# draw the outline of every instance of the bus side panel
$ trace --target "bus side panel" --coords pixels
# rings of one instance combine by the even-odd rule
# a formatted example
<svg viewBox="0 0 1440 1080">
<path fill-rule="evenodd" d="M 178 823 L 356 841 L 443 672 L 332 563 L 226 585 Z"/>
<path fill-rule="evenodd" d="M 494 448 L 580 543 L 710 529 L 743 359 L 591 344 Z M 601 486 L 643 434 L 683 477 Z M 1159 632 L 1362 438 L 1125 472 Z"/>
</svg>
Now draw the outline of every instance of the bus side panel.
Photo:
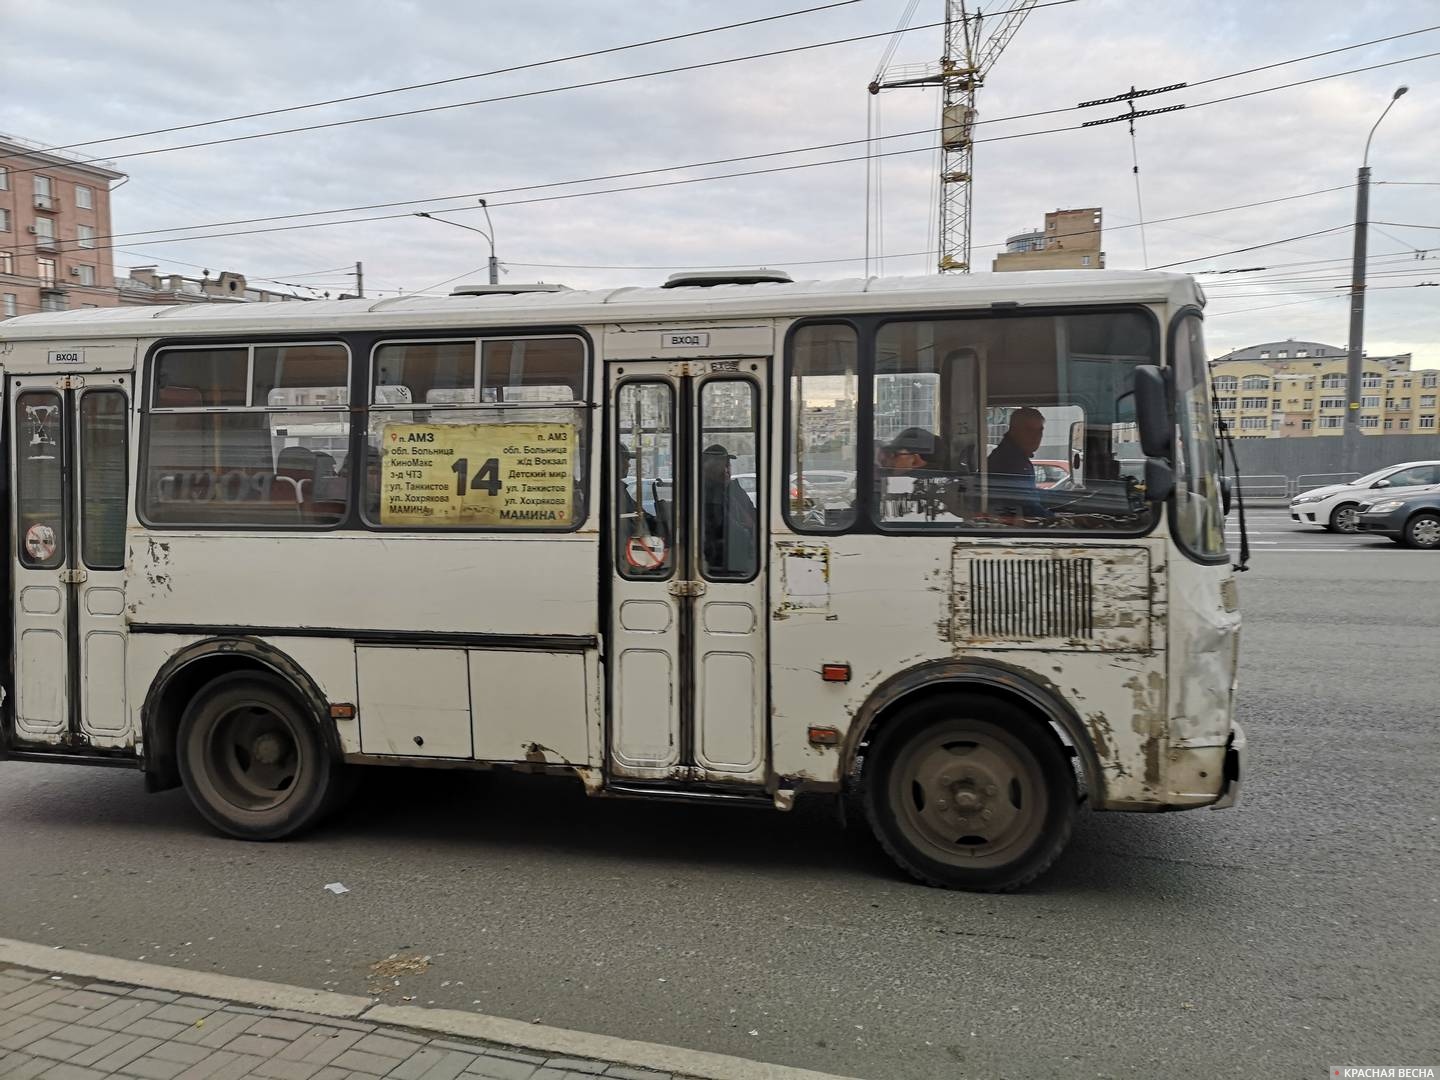
<svg viewBox="0 0 1440 1080">
<path fill-rule="evenodd" d="M 785 538 L 775 544 L 772 565 L 772 621 L 773 737 L 775 772 L 781 777 L 825 782 L 839 780 L 841 751 L 810 746 L 807 730 L 810 725 L 833 726 L 846 735 L 876 689 L 892 677 L 930 662 L 962 660 L 989 663 L 1022 674 L 1032 684 L 1059 698 L 1080 718 L 1103 771 L 1107 804 L 1159 804 L 1162 800 L 1161 780 L 1166 680 L 1162 634 L 1116 634 L 1108 645 L 1104 640 L 1054 644 L 1000 639 L 978 642 L 957 637 L 955 570 L 969 544 L 962 538 L 853 536 Z M 1129 551 L 1115 556 L 1135 579 L 1129 592 L 1140 618 L 1152 622 L 1144 592 L 1150 592 L 1149 575 L 1129 552 L 1144 546 L 1156 560 L 1162 557 L 1155 541 L 1116 542 Z M 850 683 L 823 683 L 819 673 L 825 663 L 850 663 Z M 1028 537 L 1012 551 L 1031 558 L 1045 543 Z M 1090 546 L 1103 559 L 1105 544 Z M 1116 611 L 1117 625 L 1132 615 Z"/>
<path fill-rule="evenodd" d="M 132 540 L 127 586 L 131 622 L 145 624 L 240 627 L 280 630 L 295 628 L 439 634 L 501 635 L 525 639 L 559 635 L 594 637 L 597 633 L 597 538 L 591 533 L 559 537 L 471 534 L 411 536 L 374 533 L 314 533 L 305 535 L 214 531 L 203 533 L 152 532 Z"/>
<path fill-rule="evenodd" d="M 354 644 L 349 639 L 310 637 L 266 637 L 266 643 L 293 661 L 315 684 L 326 701 L 334 703 L 354 703 L 356 699 L 356 674 Z M 183 649 L 213 635 L 136 633 L 130 636 L 126 664 L 127 694 L 130 705 L 130 729 L 134 742 L 142 737 L 142 708 L 157 677 L 170 659 Z M 360 747 L 358 730 L 354 721 L 336 723 L 342 752 L 358 752 Z M 145 747 L 146 755 L 155 755 L 155 748 Z"/>
<path fill-rule="evenodd" d="M 336 723 L 343 753 L 584 765 L 600 761 L 602 745 L 596 666 L 597 541 L 593 533 L 551 537 L 472 534 L 411 536 L 341 533 L 289 534 L 154 532 L 132 539 L 127 592 L 132 630 L 131 683 L 137 711 L 162 663 L 184 644 L 207 637 L 253 636 L 282 651 L 314 680 L 327 702 L 357 705 L 357 719 Z"/>
</svg>

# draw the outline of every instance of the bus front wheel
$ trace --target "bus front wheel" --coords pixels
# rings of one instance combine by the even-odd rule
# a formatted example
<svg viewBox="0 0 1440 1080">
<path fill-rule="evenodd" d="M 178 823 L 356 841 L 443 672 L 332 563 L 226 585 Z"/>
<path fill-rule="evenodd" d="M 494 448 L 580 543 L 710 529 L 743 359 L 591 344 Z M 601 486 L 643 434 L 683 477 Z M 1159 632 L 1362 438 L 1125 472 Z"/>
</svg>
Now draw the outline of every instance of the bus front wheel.
<svg viewBox="0 0 1440 1080">
<path fill-rule="evenodd" d="M 917 704 L 882 729 L 866 759 L 865 810 L 878 842 L 903 870 L 932 887 L 1002 892 L 1020 887 L 1044 872 L 1057 858 L 1072 832 L 1078 802 L 1075 775 L 1061 745 L 1044 724 L 1014 705 L 984 695 L 956 693 Z"/>
<path fill-rule="evenodd" d="M 246 671 L 220 677 L 203 688 L 186 709 L 178 731 L 177 759 L 184 787 L 198 811 L 215 828 L 234 837 L 251 840 L 272 840 L 285 837 L 316 821 L 339 790 L 339 768 L 323 744 L 316 726 L 281 678 Z"/>
</svg>

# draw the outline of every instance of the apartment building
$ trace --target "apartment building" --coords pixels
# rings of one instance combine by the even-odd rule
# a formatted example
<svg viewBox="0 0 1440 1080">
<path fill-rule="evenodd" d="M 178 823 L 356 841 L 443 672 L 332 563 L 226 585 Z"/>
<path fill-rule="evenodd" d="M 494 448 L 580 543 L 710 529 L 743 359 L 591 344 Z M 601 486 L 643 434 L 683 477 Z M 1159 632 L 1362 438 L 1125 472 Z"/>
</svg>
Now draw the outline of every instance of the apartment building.
<svg viewBox="0 0 1440 1080">
<path fill-rule="evenodd" d="M 1061 269 L 1097 269 L 1105 267 L 1104 253 L 1101 249 L 1102 229 L 1102 211 L 1099 207 L 1052 211 L 1045 215 L 1044 228 L 1019 233 L 1007 238 L 1006 251 L 995 258 L 991 267 L 994 272 L 1028 270 Z"/>
<path fill-rule="evenodd" d="M 80 156 L 45 149 L 43 145 L 13 136 L 0 135 L 0 318 L 86 306 L 114 306 L 119 300 L 114 286 L 113 257 L 106 238 L 111 232 L 110 186 L 125 175 L 98 162 L 84 162 Z"/>
<path fill-rule="evenodd" d="M 243 274 L 224 270 L 212 278 L 208 269 L 199 279 L 177 274 L 160 274 L 154 266 L 130 268 L 129 275 L 116 280 L 119 305 L 168 305 L 202 303 L 259 303 L 297 301 L 308 299 L 292 293 L 260 288 L 251 285 Z"/>
<path fill-rule="evenodd" d="M 1238 349 L 1210 362 L 1218 410 L 1239 438 L 1343 435 L 1348 404 L 1347 350 L 1323 343 L 1290 339 Z M 1412 370 L 1412 354 L 1363 358 L 1359 429 L 1366 434 L 1401 433 L 1440 434 L 1440 369 Z"/>
</svg>

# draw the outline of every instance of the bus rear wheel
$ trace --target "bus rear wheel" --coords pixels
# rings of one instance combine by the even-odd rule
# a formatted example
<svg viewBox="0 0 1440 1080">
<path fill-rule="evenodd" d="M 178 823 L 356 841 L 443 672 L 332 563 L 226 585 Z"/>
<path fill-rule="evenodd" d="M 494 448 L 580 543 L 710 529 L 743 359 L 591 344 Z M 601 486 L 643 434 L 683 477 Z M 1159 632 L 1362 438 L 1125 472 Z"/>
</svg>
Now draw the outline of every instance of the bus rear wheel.
<svg viewBox="0 0 1440 1080">
<path fill-rule="evenodd" d="M 866 760 L 865 810 L 878 842 L 898 865 L 916 879 L 936 887 L 982 891 L 1005 891 L 1021 887 L 1046 870 L 1056 860 L 1072 832 L 1078 802 L 1075 775 L 1060 743 L 1044 725 L 1022 709 L 982 694 L 953 694 L 914 705 L 882 730 Z"/>
<path fill-rule="evenodd" d="M 317 728 L 286 683 L 276 677 L 250 672 L 239 672 L 211 681 L 191 702 L 181 720 L 178 734 L 177 759 L 185 790 L 202 816 L 220 831 L 245 840 L 272 840 L 286 837 L 313 823 L 327 810 L 340 789 L 339 767 L 323 745 Z"/>
</svg>

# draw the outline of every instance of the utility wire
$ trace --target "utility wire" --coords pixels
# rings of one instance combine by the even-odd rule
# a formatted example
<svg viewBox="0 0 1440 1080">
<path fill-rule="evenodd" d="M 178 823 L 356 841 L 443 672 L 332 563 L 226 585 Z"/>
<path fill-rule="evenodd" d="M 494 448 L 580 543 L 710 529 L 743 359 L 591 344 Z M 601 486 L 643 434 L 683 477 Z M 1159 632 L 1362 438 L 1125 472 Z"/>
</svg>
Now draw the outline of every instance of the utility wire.
<svg viewBox="0 0 1440 1080">
<path fill-rule="evenodd" d="M 519 91 L 491 97 L 300 126 L 175 145 L 81 160 L 79 164 L 125 160 L 183 150 L 244 142 L 291 134 L 351 126 L 383 120 L 442 112 L 488 104 L 533 98 L 582 89 L 589 89 L 684 72 L 709 69 L 745 62 L 804 52 L 888 36 L 892 30 L 720 59 L 525 91 Z M 945 25 L 943 21 L 914 26 L 912 30 L 927 29 Z M 51 165 L 12 170 L 17 173 L 38 171 Z M 1078 0 L 1051 0 L 1049 6 Z"/>
<path fill-rule="evenodd" d="M 1326 80 L 1432 57 L 1440 53 L 1431 53 L 1340 72 L 1270 88 L 1264 88 L 1238 95 L 1197 103 L 1188 107 L 1193 109 L 1236 99 L 1289 88 L 1307 83 Z M 757 175 L 777 171 L 786 171 L 791 168 L 805 168 L 833 164 L 841 164 L 865 159 L 858 159 L 851 157 L 812 163 L 775 170 L 758 170 L 751 172 L 724 174 L 714 177 L 681 179 L 669 182 L 676 185 L 688 184 L 710 180 L 726 179 L 747 175 Z M 726 159 L 716 159 L 713 164 L 767 157 L 782 156 L 792 153 L 798 153 L 816 149 L 853 145 L 866 140 L 849 140 L 830 144 L 820 144 L 814 147 L 787 151 L 778 151 L 757 155 L 747 155 Z M 250 219 L 243 219 L 233 222 L 187 227 L 181 227 L 187 229 L 225 227 L 231 224 L 247 224 L 253 222 L 276 220 L 284 220 L 296 217 L 318 216 L 328 213 L 340 213 L 349 211 L 337 209 L 333 211 L 317 211 Z M 1079 124 L 1066 127 L 1052 128 L 975 140 L 976 143 L 1001 141 L 1081 129 Z M 549 187 L 571 185 L 602 180 L 604 176 L 583 180 L 556 182 L 503 189 L 499 192 L 483 192 L 477 194 L 491 194 L 537 190 Z M 636 171 L 631 173 L 619 174 L 611 174 L 615 178 L 636 175 L 643 175 L 703 166 L 708 163 L 697 163 L 689 166 L 678 166 Z M 657 184 L 580 193 L 585 195 L 604 194 L 642 189 L 642 187 L 652 187 L 669 186 L 665 184 Z M 397 205 L 414 205 L 425 200 L 408 200 L 398 203 L 374 204 L 354 209 L 366 209 Z M 375 220 L 405 216 L 399 214 L 316 224 L 346 224 L 354 221 Z M 149 230 L 136 233 L 110 234 L 108 238 L 112 239 L 121 236 L 152 235 L 156 232 L 179 231 L 175 229 L 168 230 Z M 933 151 L 933 146 L 914 150 L 893 152 L 875 156 L 892 156 Z M 894 138 L 901 138 L 920 134 L 933 133 L 932 129 L 923 129 L 918 131 L 897 134 Z M 521 202 L 530 203 L 543 200 L 532 199 L 490 205 L 515 205 Z M 452 212 L 474 211 L 472 207 L 448 208 Z M 1232 76 L 1217 76 L 1205 81 L 1212 82 Z M 1074 111 L 1074 106 L 1050 112 Z M 442 201 L 470 196 L 442 197 Z M 1009 117 L 1005 118 L 995 118 L 992 122 L 1020 117 Z M 250 233 L 215 234 L 218 235 L 247 235 Z M 186 237 L 176 239 L 196 239 L 212 237 Z M 558 199 L 572 198 L 576 195 L 554 197 Z M 264 232 L 269 230 L 255 230 L 255 232 Z M 1417 33 L 1428 31 L 1413 31 Z"/>
<path fill-rule="evenodd" d="M 474 73 L 290 106 L 281 107 L 121 135 L 53 146 L 41 151 L 46 153 L 108 143 L 118 142 L 323 107 L 518 72 L 585 59 L 589 59 L 654 45 L 671 43 L 692 38 L 781 20 L 854 4 L 861 0 L 839 0 L 830 3 L 728 24 L 579 53 Z"/>
<path fill-rule="evenodd" d="M 541 96 L 578 89 L 585 89 L 695 70 L 701 70 L 885 37 L 895 32 L 885 31 L 728 58 L 545 88 L 467 101 L 341 120 L 137 151 L 103 158 L 81 159 L 80 164 L 119 160 L 172 152 L 179 150 L 214 146 L 371 122 Z M 1432 26 L 1267 65 L 1224 76 L 1213 77 L 1193 85 L 1201 85 L 1258 71 L 1436 30 L 1439 26 Z M 943 20 L 909 27 L 910 31 L 936 28 L 946 24 Z M 1074 3 L 1078 0 L 1050 0 L 1035 7 L 1042 8 Z M 1249 95 L 1243 94 L 1188 106 L 1192 108 Z M 1356 70 L 1363 71 L 1409 61 L 1401 60 Z M 39 171 L 49 165 L 13 170 L 18 173 Z M 1072 112 L 1078 106 L 1071 106 L 1045 112 Z M 1290 84 L 1292 86 L 1337 76 L 1332 75 Z M 1420 59 L 1439 54 L 1408 59 Z M 996 11 L 992 16 L 1006 13 Z"/>
<path fill-rule="evenodd" d="M 583 197 L 591 195 L 667 187 L 707 182 L 719 179 L 789 171 L 839 163 L 833 159 L 821 162 L 784 166 L 712 176 L 617 188 L 555 196 L 490 203 L 491 207 L 521 205 Z M 413 216 L 408 213 L 401 213 L 342 219 L 337 221 L 313 222 L 267 228 L 168 237 L 153 241 L 134 241 L 138 247 L 152 244 L 166 244 L 192 240 L 252 235 L 266 233 L 294 231 L 352 223 L 392 220 Z M 1310 196 L 1314 194 L 1322 194 L 1339 188 L 1332 188 L 1310 193 L 1305 193 L 1233 207 L 1201 211 L 1152 220 L 1153 224 L 1207 215 Z M 894 156 L 928 151 L 929 147 L 918 150 L 888 152 L 885 156 Z M 1004 241 L 995 243 L 974 246 L 980 249 L 1005 247 Z M 1137 227 L 1137 224 L 1111 226 L 1112 231 Z M 852 162 L 865 160 L 863 156 L 839 160 Z M 1090 235 L 1087 231 L 1065 235 Z M 106 248 L 110 245 L 97 244 L 96 249 Z M 1203 256 L 1198 258 L 1207 258 L 1216 256 Z"/>
<path fill-rule="evenodd" d="M 440 196 L 339 208 L 203 223 L 192 226 L 182 226 L 108 234 L 91 238 L 92 241 L 130 239 L 135 237 L 264 223 L 403 206 L 412 206 L 435 202 L 446 202 L 464 198 L 528 192 L 616 179 L 622 179 L 751 160 L 757 160 L 862 144 L 866 140 L 847 140 L 781 151 L 717 159 L 689 164 L 617 173 L 600 176 L 465 193 L 449 196 Z M 1240 209 L 1348 189 L 1354 184 L 1345 184 L 1315 191 L 1245 204 L 1235 207 L 1202 212 L 1198 215 L 1182 215 L 1152 220 L 1151 224 L 1159 224 L 1192 216 L 1223 212 L 1230 209 Z M 690 183 L 752 175 L 781 170 L 758 170 L 754 172 L 740 172 L 711 177 L 683 178 L 668 182 L 672 184 Z M 789 169 L 814 167 L 855 161 L 859 158 L 828 159 L 785 168 Z M 407 213 L 374 216 L 348 220 L 355 221 L 386 220 L 411 216 Z M 931 151 L 934 147 L 923 147 L 912 150 L 886 152 L 884 156 L 897 156 Z M 930 128 L 917 131 L 902 133 L 887 138 L 902 138 L 914 135 L 934 133 Z M 52 250 L 65 251 L 68 244 L 72 250 L 79 241 L 59 241 Z M 578 193 L 582 195 L 605 194 L 612 190 L 637 190 L 635 187 Z M 38 250 L 38 245 L 22 245 L 15 250 L 23 252 Z M 471 211 L 471 207 L 437 208 L 450 212 Z M 346 221 L 312 223 L 316 226 L 349 223 Z M 173 237 L 177 240 L 204 238 L 203 237 Z M 144 241 L 144 244 L 161 243 L 169 240 Z M 512 203 L 491 203 L 490 205 L 512 205 Z"/>
<path fill-rule="evenodd" d="M 107 239 L 204 228 L 215 228 L 236 225 L 384 208 L 438 201 L 450 201 L 458 199 L 543 189 L 548 187 L 567 186 L 700 167 L 842 147 L 870 141 L 868 132 L 866 140 L 848 140 L 780 151 L 718 159 L 703 162 L 618 173 L 572 180 L 464 193 L 451 196 L 439 196 L 349 207 L 253 218 L 191 226 L 108 235 L 96 239 Z M 1264 66 L 1207 78 L 1187 85 L 1193 86 L 1210 84 L 1262 70 L 1387 41 L 1440 29 L 1436 26 L 1421 29 L 1340 48 L 1323 53 L 1312 54 Z M 1262 93 L 1270 92 L 1316 81 L 1320 81 L 1434 56 L 1440 53 L 1432 53 L 1377 65 L 1340 72 L 1311 79 L 1198 103 L 1186 107 L 1192 109 Z M 976 121 L 977 124 L 1003 122 L 1076 110 L 1078 105 Z M 1077 129 L 1072 127 L 1049 129 L 975 141 L 984 142 L 1058 132 Z M 939 127 L 905 132 L 883 137 L 896 139 L 935 133 Z M 474 209 L 469 207 L 451 208 L 456 211 Z M 1429 183 L 1425 182 L 1385 182 L 1381 183 Z M 841 159 L 841 163 L 854 159 Z"/>
<path fill-rule="evenodd" d="M 496 206 L 519 205 L 550 201 L 663 187 L 678 186 L 755 175 L 760 175 L 828 165 L 849 163 L 865 159 L 865 157 L 848 157 L 774 168 L 743 171 L 698 178 L 684 178 L 646 185 L 636 185 L 533 199 L 513 200 L 489 205 Z M 169 238 L 157 241 L 137 241 L 138 246 L 147 246 L 152 243 L 169 243 L 184 240 L 203 239 L 286 231 L 360 222 L 392 219 L 411 216 L 407 214 L 376 215 L 367 217 L 346 219 L 270 229 L 259 229 Z M 1331 74 L 1303 82 L 1311 82 L 1338 77 L 1429 57 L 1440 53 L 1434 53 Z M 1077 126 L 1054 128 L 975 140 L 977 142 L 992 142 L 1081 129 Z M 291 215 L 280 215 L 268 218 L 244 219 L 244 222 L 274 220 L 282 220 L 298 216 L 306 217 L 345 211 L 317 211 Z M 534 190 L 557 186 L 566 186 L 587 181 L 576 181 L 532 185 L 525 188 L 505 189 L 513 191 Z M 923 147 L 911 150 L 893 151 L 875 156 L 899 156 L 908 154 L 933 152 L 933 147 Z M 107 238 L 114 239 L 122 236 L 149 235 L 163 231 L 177 231 L 173 230 L 149 230 L 138 233 L 112 234 Z M 1300 83 L 1254 91 L 1237 97 L 1243 97 L 1288 88 Z M 1233 97 L 1198 103 L 1192 109 L 1233 99 Z M 802 151 L 779 151 L 769 155 L 752 155 L 752 157 L 773 156 Z M 38 251 L 37 245 L 28 245 L 16 251 Z M 461 212 L 475 209 L 467 207 L 449 208 L 451 212 Z M 225 227 L 224 223 L 213 226 L 201 226 L 183 227 L 189 229 L 216 227 Z M 831 145 L 852 145 L 861 139 Z M 1179 220 L 1178 218 L 1158 219 L 1151 223 L 1159 223 L 1166 220 Z M 670 169 L 642 170 L 646 172 L 672 171 Z M 415 205 L 414 200 L 400 205 Z M 1163 268 L 1180 263 L 1171 263 L 1157 268 Z M 55 249 L 59 250 L 64 246 L 62 241 Z M 395 204 L 373 204 L 377 207 Z M 95 245 L 101 247 L 114 245 Z"/>
<path fill-rule="evenodd" d="M 1165 269 L 1204 259 L 1218 258 L 1283 244 L 1353 228 L 1353 223 L 1346 224 L 1316 231 L 1285 239 L 1238 248 L 1223 252 L 1210 254 L 1176 261 L 1147 268 L 1152 270 Z"/>
</svg>

